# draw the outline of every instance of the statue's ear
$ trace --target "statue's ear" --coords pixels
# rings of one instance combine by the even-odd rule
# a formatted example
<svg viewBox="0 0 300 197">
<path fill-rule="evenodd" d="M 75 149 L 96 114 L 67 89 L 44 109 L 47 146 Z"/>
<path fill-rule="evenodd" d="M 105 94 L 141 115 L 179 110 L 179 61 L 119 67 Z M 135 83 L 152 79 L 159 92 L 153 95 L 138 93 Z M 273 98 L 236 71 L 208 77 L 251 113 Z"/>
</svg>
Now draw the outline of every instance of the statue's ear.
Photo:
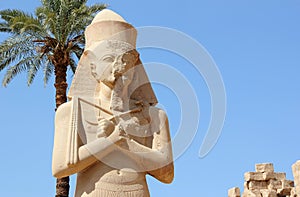
<svg viewBox="0 0 300 197">
<path fill-rule="evenodd" d="M 97 78 L 98 80 L 99 76 L 97 76 L 97 67 L 99 67 L 98 63 L 97 58 L 93 51 L 89 50 L 86 50 L 84 53 L 86 61 L 88 65 L 87 65 L 90 69 L 91 73 L 96 80 Z"/>
<path fill-rule="evenodd" d="M 92 64 L 95 65 L 97 64 L 97 58 L 95 54 L 94 55 L 93 51 L 89 50 L 85 50 L 87 51 L 84 51 L 84 54 L 87 61 L 88 59 L 89 64 L 92 65 Z"/>
<path fill-rule="evenodd" d="M 101 64 L 101 61 L 98 59 L 97 54 L 94 50 L 86 50 L 85 53 L 85 58 L 87 59 L 87 63 L 90 69 L 90 71 L 93 77 L 99 82 L 107 78 L 108 77 L 110 72 L 109 71 L 110 67 L 109 64 L 105 65 L 106 64 Z"/>
</svg>

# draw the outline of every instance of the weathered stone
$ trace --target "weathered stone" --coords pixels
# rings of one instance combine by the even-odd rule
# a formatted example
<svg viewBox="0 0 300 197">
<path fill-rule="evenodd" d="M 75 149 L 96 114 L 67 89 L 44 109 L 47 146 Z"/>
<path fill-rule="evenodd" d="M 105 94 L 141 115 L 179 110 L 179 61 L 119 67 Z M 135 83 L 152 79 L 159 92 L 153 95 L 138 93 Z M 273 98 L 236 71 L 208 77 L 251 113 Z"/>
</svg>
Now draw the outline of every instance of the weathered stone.
<svg viewBox="0 0 300 197">
<path fill-rule="evenodd" d="M 294 187 L 294 181 L 290 180 L 283 180 L 282 182 L 282 186 L 283 188 Z"/>
<path fill-rule="evenodd" d="M 279 189 L 277 190 L 277 194 L 281 196 L 290 196 L 291 190 L 293 188 L 282 188 L 284 189 Z"/>
<path fill-rule="evenodd" d="M 286 173 L 282 172 L 278 172 L 280 173 L 274 173 L 275 179 L 278 180 L 285 180 L 286 178 Z"/>
<path fill-rule="evenodd" d="M 235 187 L 228 190 L 228 197 L 240 197 L 241 196 L 240 193 L 240 189 L 237 187 Z"/>
<path fill-rule="evenodd" d="M 294 178 L 295 187 L 295 191 L 298 197 L 299 195 L 300 197 L 300 160 L 297 161 L 297 162 L 292 165 L 292 169 Z"/>
<path fill-rule="evenodd" d="M 246 172 L 244 175 L 245 182 L 244 183 L 244 192 L 242 193 L 242 197 L 300 197 L 300 195 L 297 190 L 297 185 L 300 191 L 300 159 L 292 167 L 293 169 L 294 181 L 290 180 L 286 180 L 286 173 L 282 172 L 274 172 L 273 164 L 269 163 L 261 164 L 256 164 L 256 172 Z"/>
<path fill-rule="evenodd" d="M 250 181 L 249 184 L 249 190 L 262 189 L 267 189 L 268 183 L 265 181 Z"/>
<path fill-rule="evenodd" d="M 249 182 L 244 182 L 244 190 L 248 190 L 249 188 Z"/>
<path fill-rule="evenodd" d="M 260 191 L 262 195 L 262 197 L 277 197 L 277 194 L 276 190 L 262 189 Z"/>
<path fill-rule="evenodd" d="M 291 189 L 290 197 L 297 197 L 296 191 L 294 187 Z"/>
<path fill-rule="evenodd" d="M 247 181 L 262 181 L 264 180 L 263 173 L 257 172 L 246 172 L 244 175 L 244 180 Z"/>
<path fill-rule="evenodd" d="M 242 196 L 243 197 L 262 197 L 262 196 L 259 190 L 258 189 L 255 189 L 251 190 L 245 190 Z"/>
<path fill-rule="evenodd" d="M 276 189 L 281 189 L 282 187 L 282 181 L 278 180 L 274 180 L 272 179 L 268 181 L 268 189 L 272 189 L 271 190 L 273 189 L 278 190 Z"/>
<path fill-rule="evenodd" d="M 266 180 L 275 179 L 275 173 L 273 172 L 264 172 L 263 175 L 263 179 Z"/>
<path fill-rule="evenodd" d="M 244 180 L 247 181 L 261 181 L 273 179 L 280 180 L 285 180 L 286 178 L 286 173 L 282 173 L 268 172 L 261 173 L 263 172 L 246 172 L 244 175 Z"/>
<path fill-rule="evenodd" d="M 263 172 L 261 173 L 266 172 L 274 172 L 274 168 L 272 163 L 264 163 L 260 164 L 256 164 L 255 166 L 256 172 Z"/>
</svg>

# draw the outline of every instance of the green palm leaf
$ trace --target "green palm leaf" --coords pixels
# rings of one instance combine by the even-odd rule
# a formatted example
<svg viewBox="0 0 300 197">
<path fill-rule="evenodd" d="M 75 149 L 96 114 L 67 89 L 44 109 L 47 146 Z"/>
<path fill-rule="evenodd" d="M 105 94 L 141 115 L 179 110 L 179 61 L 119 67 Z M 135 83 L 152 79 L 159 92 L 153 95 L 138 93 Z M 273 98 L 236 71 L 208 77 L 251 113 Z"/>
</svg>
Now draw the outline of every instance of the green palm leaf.
<svg viewBox="0 0 300 197">
<path fill-rule="evenodd" d="M 13 36 L 4 41 L 0 46 L 0 71 L 7 67 L 8 66 L 15 61 L 17 61 L 31 55 L 35 52 L 33 47 L 32 42 L 33 37 L 28 35 L 20 34 L 22 35 Z"/>
<path fill-rule="evenodd" d="M 54 70 L 54 67 L 52 63 L 48 60 L 46 60 L 44 64 L 43 73 L 44 79 L 43 77 L 44 85 L 46 85 L 47 84 L 50 78 L 53 74 Z"/>
<path fill-rule="evenodd" d="M 65 61 L 74 72 L 77 63 L 83 51 L 84 45 L 84 29 L 92 20 L 96 13 L 107 6 L 103 4 L 97 4 L 90 6 L 86 6 L 87 0 L 41 0 L 42 5 L 36 9 L 34 15 L 26 13 L 24 11 L 13 9 L 0 10 L 1 21 L 0 22 L 0 32 L 5 32 L 11 34 L 9 38 L 0 43 L 0 71 L 6 69 L 7 76 L 3 82 L 5 86 L 10 82 L 12 78 L 23 71 L 27 72 L 29 86 L 35 77 L 40 68 L 42 68 L 44 77 L 44 82 L 46 85 L 48 81 L 55 69 L 54 59 L 60 59 L 59 55 L 69 59 Z M 28 59 L 29 57 L 33 58 L 30 62 Z"/>
<path fill-rule="evenodd" d="M 3 86 L 7 86 L 14 77 L 18 74 L 24 71 L 29 70 L 31 65 L 32 57 L 31 58 L 30 56 L 23 59 L 14 65 L 9 67 L 7 70 L 3 80 L 2 83 Z"/>
</svg>

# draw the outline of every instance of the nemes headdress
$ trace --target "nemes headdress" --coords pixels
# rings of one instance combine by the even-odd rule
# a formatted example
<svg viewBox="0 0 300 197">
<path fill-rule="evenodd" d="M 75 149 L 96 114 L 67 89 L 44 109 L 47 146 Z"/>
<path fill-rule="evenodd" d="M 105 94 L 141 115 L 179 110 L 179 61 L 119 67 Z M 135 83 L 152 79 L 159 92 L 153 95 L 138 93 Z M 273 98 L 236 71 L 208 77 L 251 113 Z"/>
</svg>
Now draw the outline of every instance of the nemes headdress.
<svg viewBox="0 0 300 197">
<path fill-rule="evenodd" d="M 79 61 L 68 95 L 68 100 L 73 100 L 72 105 L 72 125 L 69 131 L 69 137 L 67 155 L 68 153 L 68 165 L 76 164 L 78 157 L 78 133 L 83 144 L 87 142 L 87 135 L 81 133 L 81 124 L 78 120 L 81 116 L 81 112 L 87 116 L 84 118 L 92 122 L 97 122 L 96 116 L 90 115 L 90 108 L 83 108 L 79 107 L 79 99 L 84 100 L 88 106 L 94 106 L 94 115 L 96 115 L 100 112 L 95 108 L 98 103 L 97 96 L 100 90 L 99 81 L 93 76 L 92 69 L 93 65 L 97 64 L 97 57 L 101 57 L 106 52 L 103 46 L 108 46 L 116 50 L 124 51 L 131 50 L 136 48 L 136 43 L 137 31 L 133 26 L 129 24 L 120 16 L 114 12 L 106 9 L 98 13 L 90 25 L 86 29 L 85 33 L 86 43 L 85 49 Z M 140 102 L 152 106 L 156 104 L 157 100 L 145 71 L 138 56 L 137 57 L 137 61 L 135 61 L 133 81 L 129 84 L 128 88 L 130 92 L 130 102 Z"/>
<path fill-rule="evenodd" d="M 86 29 L 85 33 L 86 43 L 85 50 L 79 61 L 70 89 L 68 93 L 68 98 L 71 100 L 73 96 L 84 98 L 89 101 L 93 102 L 94 98 L 99 86 L 98 81 L 93 76 L 91 70 L 91 65 L 94 61 L 98 61 L 96 57 L 100 55 L 101 51 L 98 46 L 104 42 L 117 43 L 122 48 L 135 49 L 136 47 L 137 30 L 133 26 L 128 23 L 119 15 L 111 10 L 105 9 L 97 14 L 90 25 Z M 157 104 L 157 100 L 148 78 L 146 73 L 139 58 L 138 59 L 135 64 L 135 75 L 134 80 L 130 88 L 132 91 L 130 98 L 132 100 L 145 102 L 152 106 Z"/>
</svg>

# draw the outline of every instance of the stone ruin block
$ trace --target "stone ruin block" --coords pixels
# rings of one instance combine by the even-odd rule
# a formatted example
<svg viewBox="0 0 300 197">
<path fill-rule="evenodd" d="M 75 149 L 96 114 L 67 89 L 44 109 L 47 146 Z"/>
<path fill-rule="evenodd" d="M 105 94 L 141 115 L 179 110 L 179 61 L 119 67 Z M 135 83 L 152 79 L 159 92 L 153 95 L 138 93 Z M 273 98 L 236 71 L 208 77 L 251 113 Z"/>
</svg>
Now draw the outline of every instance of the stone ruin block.
<svg viewBox="0 0 300 197">
<path fill-rule="evenodd" d="M 263 176 L 263 173 L 257 172 L 246 172 L 244 175 L 244 180 L 247 181 L 261 181 L 265 180 Z"/>
<path fill-rule="evenodd" d="M 262 197 L 277 197 L 277 191 L 276 190 L 262 189 L 260 190 Z"/>
<path fill-rule="evenodd" d="M 261 173 L 266 172 L 274 172 L 274 168 L 272 163 L 264 163 L 260 164 L 256 164 L 255 167 L 256 172 L 263 172 Z"/>
<path fill-rule="evenodd" d="M 268 181 L 268 189 L 272 190 L 273 189 L 277 190 L 278 189 L 282 189 L 282 181 L 278 180 L 276 180 L 272 179 Z"/>
<path fill-rule="evenodd" d="M 281 188 L 283 189 L 278 189 L 277 191 L 277 195 L 280 196 L 290 196 L 291 190 L 293 188 Z"/>
<path fill-rule="evenodd" d="M 275 173 L 273 172 L 264 172 L 263 175 L 263 179 L 266 180 L 275 179 Z"/>
<path fill-rule="evenodd" d="M 283 180 L 282 182 L 282 186 L 283 188 L 294 187 L 294 181 L 288 180 Z"/>
<path fill-rule="evenodd" d="M 249 182 L 244 182 L 244 190 L 248 190 L 249 188 Z"/>
<path fill-rule="evenodd" d="M 244 175 L 244 180 L 247 181 L 267 181 L 271 179 L 280 180 L 285 180 L 286 178 L 286 173 L 280 173 L 282 172 L 277 173 L 273 172 L 263 172 L 265 173 L 259 172 L 246 172 Z"/>
<path fill-rule="evenodd" d="M 240 193 L 240 189 L 237 187 L 235 187 L 228 190 L 228 197 L 240 197 L 241 196 Z"/>
<path fill-rule="evenodd" d="M 295 194 L 296 192 L 297 196 L 300 196 L 300 160 L 297 161 L 297 162 L 292 165 L 292 170 L 294 178 L 295 190 Z"/>
<path fill-rule="evenodd" d="M 262 189 L 267 189 L 268 187 L 268 182 L 264 181 L 250 181 L 249 184 L 249 190 Z"/>
<path fill-rule="evenodd" d="M 293 188 L 291 190 L 290 197 L 297 197 L 296 190 L 297 189 Z"/>
<path fill-rule="evenodd" d="M 278 172 L 280 173 L 274 173 L 275 179 L 278 180 L 285 180 L 286 178 L 286 173 L 282 172 Z"/>
<path fill-rule="evenodd" d="M 290 180 L 286 180 L 286 173 L 280 172 L 274 172 L 273 164 L 270 163 L 256 164 L 255 168 L 257 172 L 246 172 L 244 175 L 245 182 L 244 183 L 244 192 L 240 195 L 243 197 L 300 197 L 300 160 L 292 166 L 293 170 L 293 176 L 294 174 L 295 181 Z M 231 188 L 228 192 L 229 197 L 236 197 L 237 195 L 235 188 Z"/>
<path fill-rule="evenodd" d="M 254 189 L 252 190 L 244 190 L 243 195 L 242 193 L 242 197 L 262 197 L 262 196 L 259 190 L 258 189 Z"/>
</svg>

